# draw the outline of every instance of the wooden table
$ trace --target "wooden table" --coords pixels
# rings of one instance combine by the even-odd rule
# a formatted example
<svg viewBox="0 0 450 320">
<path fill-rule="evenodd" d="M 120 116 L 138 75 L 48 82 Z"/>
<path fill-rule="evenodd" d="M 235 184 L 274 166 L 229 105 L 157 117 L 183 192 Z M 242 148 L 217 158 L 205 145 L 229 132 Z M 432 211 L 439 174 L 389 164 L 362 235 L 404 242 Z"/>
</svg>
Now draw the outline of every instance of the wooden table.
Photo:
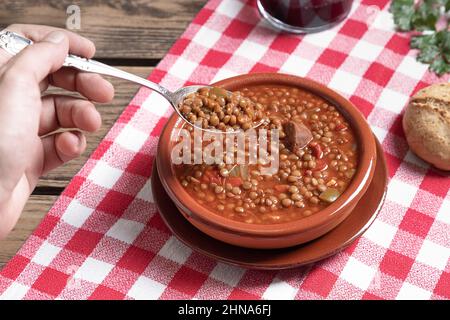
<svg viewBox="0 0 450 320">
<path fill-rule="evenodd" d="M 68 15 L 65 11 L 70 4 L 78 4 L 81 10 L 81 29 L 75 31 L 93 40 L 97 48 L 96 59 L 141 76 L 147 76 L 160 60 L 207 0 L 135 0 L 119 1 L 107 0 L 87 1 L 49 0 L 45 1 L 33 0 L 1 0 L 0 5 L 0 30 L 12 23 L 44 24 L 60 27 L 65 27 Z M 137 90 L 139 86 L 120 80 L 110 78 L 116 90 L 114 101 L 109 104 L 99 105 L 98 109 L 103 118 L 103 125 L 99 133 L 88 135 L 88 150 L 78 159 L 72 161 L 43 177 L 29 200 L 17 225 L 7 239 L 0 242 L 0 269 L 13 256 L 36 227 L 59 195 L 71 179 L 75 175 L 127 105 Z"/>
</svg>

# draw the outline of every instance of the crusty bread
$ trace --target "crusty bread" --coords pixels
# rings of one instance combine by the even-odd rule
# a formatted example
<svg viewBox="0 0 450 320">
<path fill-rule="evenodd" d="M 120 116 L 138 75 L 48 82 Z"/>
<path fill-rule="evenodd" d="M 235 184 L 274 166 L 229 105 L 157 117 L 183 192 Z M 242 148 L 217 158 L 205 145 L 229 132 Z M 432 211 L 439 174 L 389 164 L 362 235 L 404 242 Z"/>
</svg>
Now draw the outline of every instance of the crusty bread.
<svg viewBox="0 0 450 320">
<path fill-rule="evenodd" d="M 403 126 L 409 146 L 413 152 L 426 161 L 443 170 L 450 170 L 450 83 L 444 83 L 440 84 L 435 84 L 421 90 L 411 98 L 403 119 Z"/>
</svg>

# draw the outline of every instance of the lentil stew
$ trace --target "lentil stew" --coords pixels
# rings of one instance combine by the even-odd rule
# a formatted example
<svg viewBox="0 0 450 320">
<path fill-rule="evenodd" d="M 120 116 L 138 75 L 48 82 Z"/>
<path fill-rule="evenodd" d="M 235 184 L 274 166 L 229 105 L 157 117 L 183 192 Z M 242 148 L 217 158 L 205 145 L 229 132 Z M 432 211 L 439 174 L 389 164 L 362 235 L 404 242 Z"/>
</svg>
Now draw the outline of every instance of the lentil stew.
<svg viewBox="0 0 450 320">
<path fill-rule="evenodd" d="M 213 165 L 199 164 L 188 165 L 184 164 L 174 166 L 177 178 L 185 189 L 198 203 L 214 210 L 217 214 L 232 220 L 253 224 L 270 224 L 294 221 L 314 214 L 339 198 L 351 181 L 358 165 L 358 153 L 356 139 L 352 129 L 344 117 L 335 106 L 323 98 L 305 90 L 285 85 L 248 86 L 237 92 L 233 93 L 252 107 L 255 112 L 250 114 L 257 117 L 252 119 L 247 112 L 248 121 L 268 119 L 260 128 L 279 129 L 279 168 L 277 173 L 269 176 L 261 174 L 262 164 L 235 165 L 222 163 Z M 238 118 L 244 110 L 238 107 L 236 113 L 231 112 Z M 220 128 L 221 118 L 215 127 Z"/>
</svg>

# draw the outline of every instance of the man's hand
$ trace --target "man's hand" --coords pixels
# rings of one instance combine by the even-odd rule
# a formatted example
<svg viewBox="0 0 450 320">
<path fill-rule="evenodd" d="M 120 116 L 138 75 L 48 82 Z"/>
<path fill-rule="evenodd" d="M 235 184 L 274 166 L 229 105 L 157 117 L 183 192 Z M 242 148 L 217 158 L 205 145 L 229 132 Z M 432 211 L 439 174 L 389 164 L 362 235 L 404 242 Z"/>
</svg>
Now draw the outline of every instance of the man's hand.
<svg viewBox="0 0 450 320">
<path fill-rule="evenodd" d="M 89 40 L 70 32 L 46 26 L 20 25 L 13 25 L 7 28 L 36 42 L 13 57 L 0 48 L 0 239 L 5 236 L 15 225 L 29 196 L 35 187 L 40 176 L 70 160 L 80 155 L 86 148 L 86 139 L 81 131 L 95 132 L 101 125 L 101 119 L 92 102 L 108 102 L 113 98 L 114 92 L 112 85 L 98 75 L 80 72 L 68 68 L 60 69 L 68 52 L 89 58 L 95 54 L 94 44 Z M 60 95 L 41 96 L 50 84 L 67 90 L 79 92 L 87 100 Z M 69 128 L 69 131 L 53 133 L 60 128 Z"/>
</svg>

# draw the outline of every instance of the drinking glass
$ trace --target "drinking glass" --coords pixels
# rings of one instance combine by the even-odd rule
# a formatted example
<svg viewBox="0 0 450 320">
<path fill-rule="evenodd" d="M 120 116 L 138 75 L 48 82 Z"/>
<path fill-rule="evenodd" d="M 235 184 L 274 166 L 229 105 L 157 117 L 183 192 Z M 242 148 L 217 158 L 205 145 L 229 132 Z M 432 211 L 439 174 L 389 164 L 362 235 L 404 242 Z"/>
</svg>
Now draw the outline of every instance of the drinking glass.
<svg viewBox="0 0 450 320">
<path fill-rule="evenodd" d="M 347 17 L 351 9 L 353 0 L 257 0 L 257 6 L 260 13 L 273 27 L 285 31 L 295 33 L 307 33 L 321 31 L 329 28 L 337 24 Z"/>
</svg>

